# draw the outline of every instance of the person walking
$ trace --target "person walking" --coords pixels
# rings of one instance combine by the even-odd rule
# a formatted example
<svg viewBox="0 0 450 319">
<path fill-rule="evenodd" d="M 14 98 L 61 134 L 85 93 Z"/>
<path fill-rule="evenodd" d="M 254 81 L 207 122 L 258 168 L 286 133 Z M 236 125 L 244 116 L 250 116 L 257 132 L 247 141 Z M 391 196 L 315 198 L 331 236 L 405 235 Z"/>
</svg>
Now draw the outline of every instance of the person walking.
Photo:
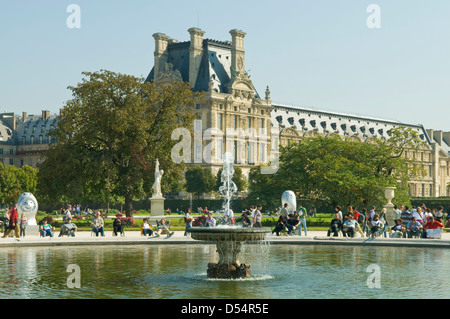
<svg viewBox="0 0 450 319">
<path fill-rule="evenodd" d="M 9 216 L 9 223 L 7 231 L 5 233 L 2 238 L 6 238 L 9 234 L 10 232 L 14 231 L 16 239 L 20 237 L 19 226 L 18 220 L 19 222 L 19 220 L 17 212 L 17 204 L 14 204 L 16 205 L 10 207 Z"/>
</svg>

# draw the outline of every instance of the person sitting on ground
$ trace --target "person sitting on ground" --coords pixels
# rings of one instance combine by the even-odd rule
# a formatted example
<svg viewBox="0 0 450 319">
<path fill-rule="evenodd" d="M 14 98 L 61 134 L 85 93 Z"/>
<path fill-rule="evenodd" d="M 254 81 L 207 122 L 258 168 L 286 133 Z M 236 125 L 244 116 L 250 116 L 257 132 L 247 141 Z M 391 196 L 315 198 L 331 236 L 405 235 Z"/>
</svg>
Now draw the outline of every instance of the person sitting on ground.
<svg viewBox="0 0 450 319">
<path fill-rule="evenodd" d="M 147 236 L 147 233 L 150 236 L 154 235 L 153 234 L 152 226 L 148 223 L 148 219 L 144 217 L 143 222 L 141 225 L 141 231 L 142 235 Z"/>
<path fill-rule="evenodd" d="M 432 216 L 428 219 L 430 220 L 423 226 L 424 234 L 423 238 L 428 238 L 430 237 L 428 233 L 429 230 L 433 230 L 442 229 L 444 228 L 444 225 L 440 222 L 437 220 L 435 220 L 434 216 Z"/>
<path fill-rule="evenodd" d="M 275 233 L 279 236 L 281 231 L 283 231 L 286 227 L 286 220 L 282 214 L 281 216 L 279 216 L 277 223 L 273 231 L 272 230 L 272 234 Z"/>
<path fill-rule="evenodd" d="M 402 221 L 399 217 L 396 221 L 395 219 L 395 225 L 390 228 L 390 237 L 395 238 L 399 238 L 403 237 L 404 233 L 406 232 L 406 228 L 402 225 Z"/>
<path fill-rule="evenodd" d="M 216 225 L 216 221 L 212 215 L 211 211 L 210 213 L 209 211 L 207 214 L 206 222 L 205 220 L 206 227 L 215 227 Z"/>
<path fill-rule="evenodd" d="M 66 219 L 61 226 L 61 230 L 59 236 L 57 237 L 61 237 L 64 235 L 75 237 L 75 232 L 77 229 L 77 228 L 76 224 L 73 223 L 71 218 L 70 217 Z"/>
<path fill-rule="evenodd" d="M 413 217 L 411 221 L 408 223 L 407 230 L 408 238 L 412 238 L 414 236 L 420 236 L 422 232 L 423 227 L 421 223 L 419 221 L 418 222 L 416 217 Z"/>
<path fill-rule="evenodd" d="M 91 220 L 91 223 L 92 231 L 96 234 L 97 238 L 100 232 L 101 236 L 104 236 L 104 221 L 99 210 L 96 213 L 96 217 Z"/>
<path fill-rule="evenodd" d="M 117 236 L 119 232 L 122 236 L 123 234 L 123 229 L 125 225 L 125 221 L 122 218 L 123 216 L 120 212 L 116 214 L 116 218 L 113 222 L 113 232 L 115 236 Z"/>
<path fill-rule="evenodd" d="M 347 220 L 343 223 L 342 230 L 343 236 L 346 237 L 346 236 L 350 237 L 354 237 L 356 225 L 357 223 L 353 218 L 353 214 L 348 214 L 347 216 Z"/>
<path fill-rule="evenodd" d="M 174 235 L 174 232 L 170 232 L 168 225 L 165 219 L 161 219 L 163 220 L 160 220 L 159 224 L 155 233 L 156 238 L 157 237 L 160 237 L 161 234 L 167 234 L 167 238 L 168 238 Z"/>
<path fill-rule="evenodd" d="M 294 214 L 293 213 L 289 213 L 288 216 L 288 218 L 286 222 L 286 225 L 289 225 L 293 227 L 288 227 L 288 235 L 294 235 L 294 231 L 299 227 L 300 223 L 300 221 L 299 220 L 294 218 Z"/>
<path fill-rule="evenodd" d="M 40 226 L 41 236 L 44 237 L 48 236 L 53 237 L 52 229 L 53 231 L 55 228 L 48 224 L 48 222 L 46 218 L 44 218 L 41 225 Z"/>
<path fill-rule="evenodd" d="M 342 222 L 338 213 L 336 212 L 334 215 L 334 219 L 331 220 L 330 227 L 327 233 L 328 238 L 332 232 L 334 237 L 338 237 L 339 232 L 342 228 Z"/>
</svg>

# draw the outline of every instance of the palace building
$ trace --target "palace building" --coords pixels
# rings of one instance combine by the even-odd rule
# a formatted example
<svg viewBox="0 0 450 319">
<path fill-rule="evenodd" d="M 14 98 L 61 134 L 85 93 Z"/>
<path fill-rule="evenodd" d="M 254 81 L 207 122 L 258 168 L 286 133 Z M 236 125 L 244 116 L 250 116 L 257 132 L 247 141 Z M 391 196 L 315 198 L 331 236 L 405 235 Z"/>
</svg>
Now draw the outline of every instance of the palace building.
<svg viewBox="0 0 450 319">
<path fill-rule="evenodd" d="M 197 115 L 197 124 L 202 130 L 213 129 L 219 131 L 211 161 L 202 160 L 202 150 L 210 140 L 204 141 L 202 145 L 193 146 L 192 153 L 194 158 L 191 162 L 210 168 L 215 175 L 221 165 L 220 157 L 226 150 L 234 155 L 236 165 L 240 166 L 246 175 L 254 164 L 267 162 L 276 155 L 278 143 L 285 145 L 292 142 L 298 142 L 301 138 L 323 134 L 337 133 L 347 138 L 364 142 L 373 137 L 382 137 L 389 138 L 389 129 L 401 126 L 408 127 L 416 131 L 426 146 L 419 151 L 407 151 L 404 155 L 419 159 L 424 165 L 427 174 L 420 180 L 413 181 L 409 184 L 411 196 L 428 197 L 450 196 L 450 132 L 427 130 L 421 125 L 416 125 L 389 120 L 317 110 L 312 108 L 283 105 L 272 102 L 269 87 L 265 88 L 264 97 L 258 93 L 245 69 L 245 51 L 244 40 L 246 33 L 235 29 L 230 31 L 231 41 L 221 41 L 204 38 L 205 32 L 197 28 L 189 28 L 190 41 L 180 42 L 162 33 L 153 34 L 155 42 L 154 65 L 146 80 L 156 82 L 174 79 L 189 82 L 194 91 L 206 91 L 205 102 L 194 107 Z M 214 133 L 211 140 L 215 138 Z"/>
<path fill-rule="evenodd" d="M 198 28 L 190 28 L 188 32 L 190 37 L 189 41 L 180 42 L 162 33 L 152 34 L 155 42 L 154 65 L 146 80 L 157 83 L 166 81 L 181 80 L 189 83 L 194 91 L 205 91 L 205 98 L 203 102 L 193 106 L 196 118 L 193 131 L 201 131 L 201 141 L 192 145 L 192 163 L 211 169 L 215 175 L 222 166 L 221 158 L 226 151 L 231 152 L 237 165 L 247 174 L 254 165 L 270 161 L 278 153 L 278 146 L 299 141 L 303 138 L 336 133 L 346 138 L 365 142 L 374 137 L 382 137 L 389 138 L 389 129 L 401 126 L 409 127 L 417 132 L 425 146 L 421 150 L 405 152 L 405 156 L 418 159 L 425 166 L 426 174 L 419 180 L 411 181 L 409 186 L 411 195 L 415 197 L 431 197 L 450 196 L 450 132 L 437 131 L 418 125 L 377 118 L 319 110 L 309 107 L 284 105 L 272 102 L 269 87 L 264 88 L 263 95 L 259 93 L 245 69 L 245 32 L 234 29 L 230 31 L 231 41 L 221 41 L 204 38 L 205 32 Z M 58 121 L 58 115 L 50 115 L 48 111 L 42 111 L 42 115 L 33 115 L 8 113 L 0 114 L 0 161 L 6 165 L 27 166 L 37 167 L 42 155 L 52 142 L 46 134 Z M 205 154 L 206 146 L 213 142 L 213 146 L 210 151 L 210 157 Z"/>
</svg>

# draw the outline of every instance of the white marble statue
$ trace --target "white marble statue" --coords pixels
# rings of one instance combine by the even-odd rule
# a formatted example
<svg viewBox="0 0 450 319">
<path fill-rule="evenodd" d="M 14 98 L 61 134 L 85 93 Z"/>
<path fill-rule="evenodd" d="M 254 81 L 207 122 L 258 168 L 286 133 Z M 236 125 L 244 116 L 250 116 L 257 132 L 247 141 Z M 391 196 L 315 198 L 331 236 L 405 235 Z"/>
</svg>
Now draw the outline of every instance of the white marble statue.
<svg viewBox="0 0 450 319">
<path fill-rule="evenodd" d="M 153 197 L 162 197 L 161 186 L 161 179 L 164 172 L 164 171 L 159 169 L 159 162 L 157 158 L 155 168 L 155 179 L 152 189 L 153 187 Z"/>
</svg>

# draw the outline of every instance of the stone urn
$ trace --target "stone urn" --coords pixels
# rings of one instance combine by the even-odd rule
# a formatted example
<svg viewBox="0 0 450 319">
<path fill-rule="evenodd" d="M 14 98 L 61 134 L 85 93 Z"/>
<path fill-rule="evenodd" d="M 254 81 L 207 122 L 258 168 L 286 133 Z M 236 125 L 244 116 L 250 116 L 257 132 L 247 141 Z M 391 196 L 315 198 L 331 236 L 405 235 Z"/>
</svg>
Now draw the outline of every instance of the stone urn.
<svg viewBox="0 0 450 319">
<path fill-rule="evenodd" d="M 394 209 L 394 205 L 392 204 L 392 200 L 394 197 L 394 192 L 396 188 L 397 187 L 384 187 L 385 195 L 386 200 L 387 198 L 387 202 L 384 206 L 384 207 L 386 210 L 386 217 L 388 225 L 392 226 L 393 224 L 394 226 L 394 215 L 393 213 Z"/>
<path fill-rule="evenodd" d="M 396 188 L 397 187 L 384 187 L 385 194 L 385 198 L 386 198 L 388 202 L 386 203 L 392 205 L 392 202 L 391 202 L 394 197 L 394 192 Z"/>
</svg>

